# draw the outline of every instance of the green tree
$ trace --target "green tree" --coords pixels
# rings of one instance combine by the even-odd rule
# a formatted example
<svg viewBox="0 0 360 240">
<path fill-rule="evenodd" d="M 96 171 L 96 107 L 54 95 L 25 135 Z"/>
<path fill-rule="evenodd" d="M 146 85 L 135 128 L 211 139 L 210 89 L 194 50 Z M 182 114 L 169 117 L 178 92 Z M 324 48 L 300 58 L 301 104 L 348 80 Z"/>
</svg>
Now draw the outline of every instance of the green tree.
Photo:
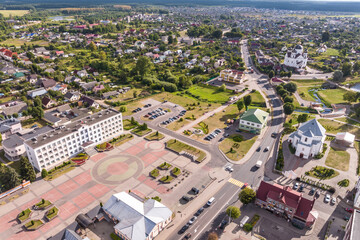
<svg viewBox="0 0 360 240">
<path fill-rule="evenodd" d="M 142 57 L 139 57 L 136 63 L 135 68 L 134 68 L 136 73 L 143 79 L 144 76 L 151 71 L 153 65 L 149 58 L 145 56 L 140 56 Z"/>
<path fill-rule="evenodd" d="M 295 93 L 297 90 L 297 85 L 295 83 L 291 82 L 289 83 L 288 83 L 284 85 L 284 89 L 291 93 Z"/>
<path fill-rule="evenodd" d="M 352 71 L 352 67 L 351 63 L 347 62 L 345 62 L 342 66 L 342 70 L 344 77 L 349 76 L 350 76 Z"/>
<path fill-rule="evenodd" d="M 218 39 L 222 38 L 222 34 L 223 34 L 221 30 L 219 29 L 217 30 L 216 30 L 212 33 L 212 37 Z"/>
<path fill-rule="evenodd" d="M 269 79 L 271 79 L 275 76 L 275 72 L 272 70 L 271 70 L 268 75 Z"/>
<path fill-rule="evenodd" d="M 21 180 L 18 173 L 11 167 L 8 167 L 1 163 L 0 164 L 0 181 L 2 190 L 8 190 L 17 186 L 21 183 Z"/>
<path fill-rule="evenodd" d="M 308 119 L 309 115 L 305 113 L 303 114 L 298 115 L 297 120 L 297 121 L 299 124 L 300 125 L 302 123 L 306 122 Z"/>
<path fill-rule="evenodd" d="M 343 98 L 344 100 L 350 102 L 348 103 L 355 102 L 356 102 L 358 98 L 358 93 L 350 91 L 347 91 L 343 96 Z"/>
<path fill-rule="evenodd" d="M 256 196 L 256 192 L 252 189 L 247 187 L 248 188 L 243 189 L 239 194 L 239 199 L 243 204 L 247 204 L 252 202 L 254 201 Z"/>
<path fill-rule="evenodd" d="M 2 135 L 0 133 L 0 145 L 2 142 Z"/>
<path fill-rule="evenodd" d="M 289 71 L 287 74 L 288 78 L 291 78 L 292 74 L 292 71 Z"/>
<path fill-rule="evenodd" d="M 21 156 L 20 161 L 20 174 L 23 179 L 28 180 L 32 182 L 36 180 L 36 175 L 34 170 L 27 157 Z"/>
<path fill-rule="evenodd" d="M 221 85 L 219 90 L 223 92 L 227 91 L 226 90 L 226 86 L 227 85 L 223 84 Z"/>
<path fill-rule="evenodd" d="M 295 109 L 294 104 L 292 103 L 286 102 L 288 103 L 285 103 L 283 107 L 284 108 L 284 112 L 287 116 L 288 115 L 292 114 Z"/>
<path fill-rule="evenodd" d="M 356 72 L 358 72 L 360 69 L 360 61 L 356 61 L 353 66 L 353 70 Z"/>
<path fill-rule="evenodd" d="M 237 100 L 237 104 L 236 102 L 239 113 L 243 108 L 244 106 L 244 102 L 240 100 L 238 102 Z"/>
<path fill-rule="evenodd" d="M 252 99 L 251 95 L 248 95 L 244 97 L 243 100 L 245 107 L 246 105 L 246 110 L 248 110 L 248 106 L 250 106 L 252 101 Z"/>
<path fill-rule="evenodd" d="M 244 227 L 243 227 L 246 232 L 248 232 L 252 231 L 253 227 L 250 223 L 248 223 L 244 224 Z"/>
<path fill-rule="evenodd" d="M 322 33 L 322 42 L 325 42 L 329 41 L 330 37 L 330 35 L 328 31 L 326 31 Z"/>
<path fill-rule="evenodd" d="M 97 47 L 94 42 L 91 42 L 89 45 L 89 49 L 93 52 L 97 51 Z"/>
<path fill-rule="evenodd" d="M 226 210 L 226 214 L 232 219 L 236 219 L 240 217 L 241 213 L 240 209 L 237 207 L 233 206 L 229 206 Z"/>
<path fill-rule="evenodd" d="M 284 103 L 290 102 L 288 103 L 293 103 L 294 98 L 293 100 L 293 98 L 289 96 L 285 96 L 284 99 Z"/>
<path fill-rule="evenodd" d="M 48 176 L 48 171 L 46 169 L 42 169 L 41 173 L 41 177 L 44 178 Z"/>
<path fill-rule="evenodd" d="M 342 71 L 337 70 L 337 72 L 336 70 L 333 74 L 333 81 L 337 82 L 341 82 L 343 81 L 343 77 L 344 75 Z"/>
<path fill-rule="evenodd" d="M 120 106 L 119 111 L 122 112 L 126 112 L 127 111 L 127 107 L 125 106 Z"/>
<path fill-rule="evenodd" d="M 133 94 L 133 98 L 136 98 L 137 96 L 137 91 L 134 91 Z"/>
</svg>

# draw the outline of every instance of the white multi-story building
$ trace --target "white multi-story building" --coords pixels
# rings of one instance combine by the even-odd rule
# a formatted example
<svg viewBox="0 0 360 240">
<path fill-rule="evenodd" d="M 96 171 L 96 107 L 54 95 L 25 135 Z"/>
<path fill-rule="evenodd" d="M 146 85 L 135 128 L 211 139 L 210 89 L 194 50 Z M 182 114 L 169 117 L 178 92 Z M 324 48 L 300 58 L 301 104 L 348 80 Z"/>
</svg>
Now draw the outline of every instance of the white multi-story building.
<svg viewBox="0 0 360 240">
<path fill-rule="evenodd" d="M 87 148 L 108 140 L 122 133 L 123 131 L 122 114 L 112 109 L 107 109 L 86 117 L 77 120 L 65 125 L 56 128 L 48 132 L 29 139 L 24 143 L 27 155 L 31 164 L 39 171 L 52 168 L 58 165 L 68 158 L 77 154 Z"/>
<path fill-rule="evenodd" d="M 307 54 L 307 50 L 304 51 L 303 47 L 301 45 L 297 45 L 292 49 L 290 48 L 288 49 L 286 55 L 285 53 L 284 65 L 288 66 L 289 67 L 297 68 L 298 69 L 307 67 L 306 66 L 308 57 Z"/>
<path fill-rule="evenodd" d="M 301 158 L 308 159 L 309 157 L 313 157 L 318 154 L 321 153 L 326 136 L 325 134 L 326 132 L 325 128 L 315 119 L 313 119 L 301 124 L 301 125 L 296 132 L 291 133 L 288 139 L 289 143 L 296 149 L 295 155 Z"/>
</svg>

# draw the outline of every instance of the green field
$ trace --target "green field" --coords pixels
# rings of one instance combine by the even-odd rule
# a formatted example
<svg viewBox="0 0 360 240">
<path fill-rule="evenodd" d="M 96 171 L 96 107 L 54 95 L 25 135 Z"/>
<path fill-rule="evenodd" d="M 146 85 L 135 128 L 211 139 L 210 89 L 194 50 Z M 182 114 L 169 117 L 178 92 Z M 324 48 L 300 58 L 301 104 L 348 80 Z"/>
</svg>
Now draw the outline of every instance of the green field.
<svg viewBox="0 0 360 240">
<path fill-rule="evenodd" d="M 25 42 L 26 44 L 27 45 L 33 45 L 44 46 L 48 46 L 49 44 L 49 42 L 41 40 L 37 41 L 29 41 L 22 39 L 8 39 L 6 40 L 0 43 L 0 44 L 5 45 L 13 46 L 11 45 L 13 45 L 17 47 L 22 46 Z"/>
<path fill-rule="evenodd" d="M 331 89 L 321 90 L 317 92 L 318 95 L 325 104 L 325 105 L 329 106 L 332 104 L 337 104 L 346 103 L 348 102 L 344 101 L 343 96 L 347 91 L 341 88 L 337 88 L 339 89 Z"/>
<path fill-rule="evenodd" d="M 360 128 L 356 127 L 343 123 L 333 121 L 329 119 L 318 119 L 319 123 L 326 129 L 327 133 L 330 133 L 335 134 L 339 132 L 348 132 L 353 134 L 357 137 L 355 138 L 360 138 Z"/>
<path fill-rule="evenodd" d="M 210 132 L 217 128 L 223 128 L 227 126 L 225 122 L 229 119 L 238 118 L 240 114 L 236 105 L 237 104 L 231 104 L 222 111 L 214 114 L 214 116 L 210 117 L 203 121 L 204 123 L 208 125 L 209 132 Z M 244 110 L 243 108 L 242 113 Z"/>
<path fill-rule="evenodd" d="M 329 48 L 328 48 L 326 52 L 319 54 L 322 56 L 339 56 L 339 51 L 337 49 Z"/>
<path fill-rule="evenodd" d="M 232 90 L 220 91 L 220 88 L 212 86 L 198 85 L 194 85 L 187 90 L 189 91 L 192 96 L 196 96 L 201 100 L 205 100 L 211 102 L 224 103 L 228 101 L 229 97 L 233 96 Z"/>
<path fill-rule="evenodd" d="M 255 136 L 250 139 L 239 142 L 236 142 L 232 139 L 239 134 L 234 134 L 236 135 L 232 135 L 228 138 L 224 138 L 226 139 L 219 145 L 220 150 L 230 159 L 236 161 L 241 160 L 246 154 L 255 142 L 258 136 Z M 233 150 L 233 152 L 231 152 L 231 147 Z"/>
<path fill-rule="evenodd" d="M 249 94 L 250 95 L 252 99 L 251 106 L 264 107 L 266 107 L 266 103 L 264 98 L 263 97 L 260 92 L 256 91 Z"/>
<path fill-rule="evenodd" d="M 22 16 L 30 12 L 28 11 L 30 10 L 0 10 L 0 14 L 1 14 L 5 17 L 9 17 L 11 15 L 12 17 L 17 16 Z"/>
<path fill-rule="evenodd" d="M 311 95 L 309 92 L 309 90 L 313 88 L 319 87 L 325 82 L 322 80 L 317 79 L 314 79 L 310 80 L 291 80 L 291 82 L 293 82 L 297 85 L 298 89 L 297 91 L 302 99 L 306 100 L 307 101 L 315 101 L 315 100 Z"/>
<path fill-rule="evenodd" d="M 326 159 L 325 164 L 330 167 L 343 171 L 348 171 L 349 167 L 350 155 L 348 152 L 342 150 L 336 149 L 335 149 L 331 147 L 330 150 L 330 151 Z"/>
</svg>

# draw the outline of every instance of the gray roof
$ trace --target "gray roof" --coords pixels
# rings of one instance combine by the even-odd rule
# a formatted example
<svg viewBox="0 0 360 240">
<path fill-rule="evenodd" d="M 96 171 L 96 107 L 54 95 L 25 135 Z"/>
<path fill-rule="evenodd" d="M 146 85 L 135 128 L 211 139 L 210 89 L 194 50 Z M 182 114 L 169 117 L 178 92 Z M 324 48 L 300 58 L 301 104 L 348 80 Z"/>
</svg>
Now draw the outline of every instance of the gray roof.
<svg viewBox="0 0 360 240">
<path fill-rule="evenodd" d="M 111 197 L 104 205 L 103 209 L 108 213 L 119 221 L 119 223 L 113 227 L 125 235 L 130 239 L 139 240 L 146 239 L 152 231 L 156 225 L 168 219 L 172 214 L 171 210 L 162 204 L 155 200 L 149 199 L 144 202 L 142 202 L 130 195 L 125 192 L 121 192 L 111 196 Z"/>
<path fill-rule="evenodd" d="M 17 101 L 16 100 L 16 104 L 12 105 L 10 105 L 14 103 L 12 102 L 8 103 L 1 106 L 1 109 L 3 113 L 3 115 L 10 116 L 8 115 L 13 115 L 15 113 L 19 113 L 27 109 L 27 104 L 25 102 Z"/>
<path fill-rule="evenodd" d="M 77 233 L 72 230 L 68 229 L 65 229 L 64 236 L 63 235 L 63 240 L 82 240 L 82 239 Z"/>
<path fill-rule="evenodd" d="M 53 128 L 49 126 L 45 126 L 41 128 L 36 128 L 29 132 L 24 134 L 17 133 L 9 136 L 9 138 L 8 138 L 2 142 L 3 146 L 7 148 L 13 148 L 21 145 L 27 140 L 37 136 L 41 134 L 46 133 L 52 130 Z"/>
<path fill-rule="evenodd" d="M 11 118 L 13 119 L 7 119 L 3 121 L 0 121 L 0 134 L 5 132 L 9 130 L 10 128 L 11 130 L 11 126 L 17 124 L 21 122 L 17 119 Z"/>
<path fill-rule="evenodd" d="M 72 132 L 76 130 L 77 130 L 82 127 L 81 126 L 85 124 L 88 125 L 92 125 L 103 120 L 119 114 L 120 113 L 115 110 L 111 109 L 107 109 L 96 113 L 89 116 L 83 117 L 80 119 L 76 117 L 70 121 L 72 122 L 63 126 L 66 126 L 62 128 L 59 128 L 61 127 L 52 130 L 52 131 L 45 134 L 45 133 L 38 136 L 36 141 L 28 140 L 27 139 L 26 144 L 33 148 L 37 148 L 68 135 L 73 133 Z"/>
<path fill-rule="evenodd" d="M 307 130 L 307 131 L 303 133 L 303 135 L 309 137 L 313 137 L 314 136 L 313 133 L 309 130 Z"/>
<path fill-rule="evenodd" d="M 298 130 L 299 131 L 304 132 L 302 133 L 308 132 L 310 131 L 313 135 L 314 136 L 325 136 L 325 132 L 326 132 L 325 128 L 315 119 L 313 119 L 301 124 L 301 125 Z"/>
</svg>

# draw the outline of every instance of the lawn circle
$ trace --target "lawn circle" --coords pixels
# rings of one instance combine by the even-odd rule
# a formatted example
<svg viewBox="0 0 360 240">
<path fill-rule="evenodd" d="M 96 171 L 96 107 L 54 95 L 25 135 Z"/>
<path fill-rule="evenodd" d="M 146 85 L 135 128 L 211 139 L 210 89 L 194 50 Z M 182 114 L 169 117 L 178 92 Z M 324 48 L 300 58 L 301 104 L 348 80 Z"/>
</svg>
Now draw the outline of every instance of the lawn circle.
<svg viewBox="0 0 360 240">
<path fill-rule="evenodd" d="M 121 162 L 117 162 L 110 164 L 107 168 L 107 172 L 111 175 L 119 175 L 123 174 L 127 172 L 129 167 L 127 163 Z"/>
</svg>

